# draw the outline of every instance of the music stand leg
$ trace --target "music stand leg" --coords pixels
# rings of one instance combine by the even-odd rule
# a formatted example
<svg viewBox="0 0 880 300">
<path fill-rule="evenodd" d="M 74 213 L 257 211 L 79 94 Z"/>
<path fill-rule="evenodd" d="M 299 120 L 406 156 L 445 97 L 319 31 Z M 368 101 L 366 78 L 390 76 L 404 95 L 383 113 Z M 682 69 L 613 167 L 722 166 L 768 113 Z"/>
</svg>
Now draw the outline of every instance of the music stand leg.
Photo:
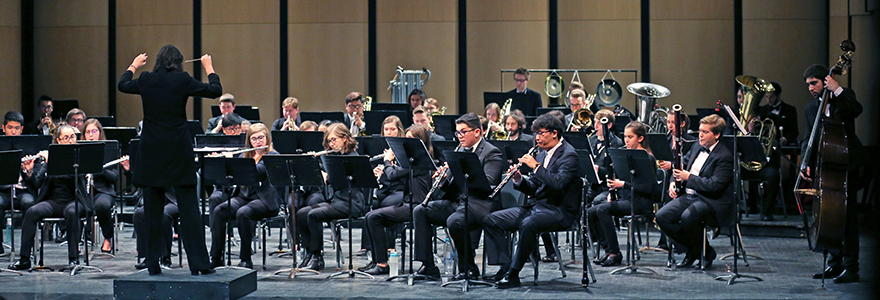
<svg viewBox="0 0 880 300">
<path fill-rule="evenodd" d="M 626 272 L 626 274 L 638 274 L 639 270 L 634 259 L 635 252 L 634 239 L 635 239 L 633 231 L 634 231 L 633 223 L 635 220 L 634 218 L 630 218 L 629 225 L 627 232 L 627 252 L 626 256 L 627 262 L 627 266 L 613 270 L 610 274 L 615 275 L 619 273 Z M 641 274 L 647 274 L 658 275 L 658 273 L 651 269 L 645 268 L 646 272 Z M 634 216 L 634 205 L 631 204 L 631 216 Z M 633 199 L 631 199 L 631 203 L 634 203 Z"/>
<path fill-rule="evenodd" d="M 731 273 L 729 274 L 716 277 L 716 280 L 722 280 L 727 281 L 727 285 L 731 285 L 739 278 L 747 278 L 754 279 L 757 281 L 763 281 L 762 279 L 756 276 L 747 275 L 743 275 L 738 273 L 738 261 L 739 255 L 737 255 L 737 249 L 741 243 L 741 236 L 737 234 L 738 235 L 734 235 L 734 260 L 734 266 Z M 738 213 L 739 205 L 737 202 L 736 208 Z M 737 227 L 739 224 L 737 221 Z M 824 285 L 824 278 L 823 283 Z M 745 255 L 742 256 L 745 257 Z"/>
<path fill-rule="evenodd" d="M 441 284 L 441 287 L 445 287 L 452 284 L 461 284 L 461 288 L 463 292 L 467 292 L 470 285 L 479 285 L 494 286 L 494 284 L 487 282 L 479 280 L 471 280 L 467 274 L 468 270 L 463 270 L 465 273 L 464 279 L 456 281 L 452 281 Z M 471 247 L 470 238 L 470 234 L 468 229 L 469 209 L 469 194 L 466 192 L 463 199 L 464 203 L 464 242 L 462 247 Z M 467 253 L 471 251 L 468 249 L 462 252 L 466 254 L 461 259 L 468 261 Z M 468 191 L 467 183 L 465 184 L 464 191 Z"/>
<path fill-rule="evenodd" d="M 352 211 L 353 213 L 351 190 L 351 183 L 353 179 L 351 175 L 348 178 L 348 192 L 349 210 L 349 214 L 348 235 L 349 239 L 348 246 L 349 254 L 348 261 L 349 265 L 347 271 L 343 270 L 329 275 L 327 278 L 328 279 L 345 274 L 347 274 L 349 278 L 353 278 L 357 275 L 362 275 L 374 280 L 374 277 L 368 273 L 356 270 L 353 267 L 353 251 L 352 247 L 353 242 L 352 237 L 352 230 L 353 220 Z"/>
</svg>

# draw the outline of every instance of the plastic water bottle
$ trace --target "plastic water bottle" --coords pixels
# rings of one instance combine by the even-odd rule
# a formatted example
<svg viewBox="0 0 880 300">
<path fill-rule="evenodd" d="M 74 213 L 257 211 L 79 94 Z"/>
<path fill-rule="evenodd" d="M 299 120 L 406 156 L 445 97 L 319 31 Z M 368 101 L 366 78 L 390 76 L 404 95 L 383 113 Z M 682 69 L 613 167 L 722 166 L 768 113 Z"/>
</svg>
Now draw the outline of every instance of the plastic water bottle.
<svg viewBox="0 0 880 300">
<path fill-rule="evenodd" d="M 388 261 L 389 271 L 389 276 L 393 277 L 394 276 L 398 276 L 399 274 L 400 258 L 397 252 L 395 251 L 390 254 Z"/>
<path fill-rule="evenodd" d="M 453 273 L 455 261 L 455 252 L 449 239 L 450 238 L 446 238 L 445 242 L 446 242 L 444 249 L 443 263 L 444 269 L 443 271 L 444 275 L 450 275 Z"/>
<path fill-rule="evenodd" d="M 7 218 L 6 223 L 6 227 L 5 242 L 9 244 L 10 242 L 11 244 L 12 234 L 12 218 Z"/>
</svg>

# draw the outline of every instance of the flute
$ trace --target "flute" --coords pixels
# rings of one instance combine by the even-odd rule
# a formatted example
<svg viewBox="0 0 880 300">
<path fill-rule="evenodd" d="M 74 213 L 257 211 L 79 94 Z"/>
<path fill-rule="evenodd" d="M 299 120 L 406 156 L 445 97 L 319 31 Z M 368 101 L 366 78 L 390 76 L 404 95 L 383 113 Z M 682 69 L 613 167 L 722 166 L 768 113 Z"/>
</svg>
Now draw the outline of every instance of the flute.
<svg viewBox="0 0 880 300">
<path fill-rule="evenodd" d="M 317 152 L 309 153 L 311 155 L 316 156 L 325 155 L 323 154 L 337 153 L 343 151 L 340 149 L 328 149 L 330 150 L 325 150 Z"/>
<path fill-rule="evenodd" d="M 103 165 L 104 170 L 105 169 L 108 168 L 125 161 L 127 161 L 131 158 L 127 155 L 124 156 L 120 158 L 109 162 Z"/>
</svg>

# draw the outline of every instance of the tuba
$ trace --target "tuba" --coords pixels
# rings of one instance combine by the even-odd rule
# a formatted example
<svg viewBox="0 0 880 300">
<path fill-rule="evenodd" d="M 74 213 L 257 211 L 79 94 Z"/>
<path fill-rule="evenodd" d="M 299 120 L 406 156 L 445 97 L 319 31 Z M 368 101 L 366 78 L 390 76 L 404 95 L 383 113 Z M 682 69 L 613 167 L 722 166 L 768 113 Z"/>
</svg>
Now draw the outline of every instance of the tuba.
<svg viewBox="0 0 880 300">
<path fill-rule="evenodd" d="M 669 89 L 661 85 L 650 83 L 639 82 L 641 83 L 634 83 L 627 86 L 629 92 L 638 96 L 638 107 L 637 120 L 643 123 L 653 126 L 657 125 L 662 128 L 656 128 L 652 127 L 652 132 L 662 131 L 665 126 L 665 116 L 663 122 L 655 122 L 655 120 L 663 117 L 655 111 L 656 104 L 656 100 L 662 98 L 669 96 L 671 93 Z"/>
<path fill-rule="evenodd" d="M 743 101 L 739 108 L 740 121 L 743 126 L 750 127 L 750 122 L 755 122 L 755 130 L 752 134 L 756 135 L 763 148 L 765 157 L 769 157 L 773 149 L 773 142 L 776 134 L 774 122 L 770 119 L 761 120 L 756 114 L 757 107 L 766 93 L 774 91 L 772 84 L 764 79 L 746 75 L 741 75 L 736 77 L 736 81 L 741 85 L 741 89 L 743 96 Z M 741 166 L 750 171 L 758 171 L 762 169 L 766 161 L 753 161 L 751 162 L 740 162 Z M 741 131 L 738 135 L 744 135 Z"/>
</svg>

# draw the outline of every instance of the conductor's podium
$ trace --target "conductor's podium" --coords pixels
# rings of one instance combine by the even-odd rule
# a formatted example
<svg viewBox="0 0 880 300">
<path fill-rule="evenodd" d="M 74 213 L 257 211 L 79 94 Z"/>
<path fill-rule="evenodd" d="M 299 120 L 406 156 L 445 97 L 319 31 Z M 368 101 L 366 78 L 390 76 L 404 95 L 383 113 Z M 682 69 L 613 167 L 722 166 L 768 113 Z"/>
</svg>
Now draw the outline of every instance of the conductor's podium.
<svg viewBox="0 0 880 300">
<path fill-rule="evenodd" d="M 256 270 L 218 269 L 216 273 L 207 275 L 192 276 L 187 269 L 166 270 L 159 275 L 151 276 L 146 271 L 124 276 L 114 280 L 114 299 L 238 299 L 256 290 L 257 286 Z"/>
</svg>

